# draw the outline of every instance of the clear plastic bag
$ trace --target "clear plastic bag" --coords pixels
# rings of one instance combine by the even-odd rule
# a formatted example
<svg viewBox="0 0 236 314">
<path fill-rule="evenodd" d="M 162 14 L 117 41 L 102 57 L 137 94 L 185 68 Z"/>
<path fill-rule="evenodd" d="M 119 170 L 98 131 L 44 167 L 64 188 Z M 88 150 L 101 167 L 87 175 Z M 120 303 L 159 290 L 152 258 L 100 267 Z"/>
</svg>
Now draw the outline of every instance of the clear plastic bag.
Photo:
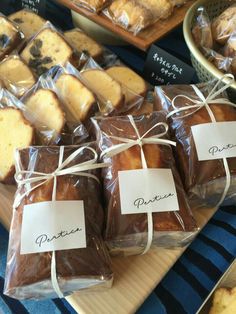
<svg viewBox="0 0 236 314">
<path fill-rule="evenodd" d="M 6 17 L 2 14 L 0 12 L 0 60 L 2 60 L 5 56 L 21 46 L 24 41 L 24 35 L 20 30 L 17 24 L 11 21 Z"/>
<path fill-rule="evenodd" d="M 110 166 L 102 170 L 106 212 L 106 221 L 105 240 L 109 248 L 112 255 L 130 255 L 143 253 L 146 248 L 148 239 L 148 221 L 147 214 L 121 214 L 120 195 L 118 177 L 118 172 L 124 170 L 142 169 L 141 152 L 139 144 L 134 146 L 111 157 L 104 155 L 101 161 L 110 163 Z M 143 149 L 148 168 L 164 168 L 171 169 L 173 174 L 179 205 L 179 211 L 169 211 L 152 213 L 153 227 L 152 247 L 176 247 L 186 245 L 194 236 L 197 230 L 196 224 L 190 210 L 180 178 L 176 169 L 171 147 L 159 144 L 144 144 Z M 122 143 L 116 137 L 136 140 L 137 136 L 136 132 L 128 116 L 123 117 L 95 118 L 93 119 L 96 129 L 99 146 L 102 153 L 113 146 Z M 156 113 L 145 116 L 145 115 L 133 118 L 141 137 L 149 130 L 151 131 L 144 138 L 154 136 L 163 132 L 163 124 L 153 128 L 157 123 L 165 121 L 165 116 L 161 113 Z M 164 135 L 161 139 L 168 139 Z"/>
<path fill-rule="evenodd" d="M 49 21 L 43 27 L 29 42 L 26 46 L 21 53 L 22 58 L 34 72 L 37 77 L 45 73 L 54 66 L 59 65 L 63 66 L 68 61 L 72 63 L 76 67 L 80 67 L 80 62 L 81 54 L 70 45 L 65 38 L 63 34 L 56 29 Z"/>
<path fill-rule="evenodd" d="M 137 94 L 122 83 L 122 84 L 113 78 L 104 70 L 90 57 L 82 69 L 80 73 L 81 79 L 88 88 L 95 94 L 97 98 L 99 103 L 99 107 L 101 114 L 106 115 L 118 115 L 122 113 L 126 112 L 133 107 L 140 107 L 144 100 L 143 96 Z"/>
<path fill-rule="evenodd" d="M 137 1 L 131 0 L 114 0 L 110 6 L 102 12 L 115 23 L 136 35 L 143 29 L 151 25 L 160 19 L 166 19 L 171 15 L 173 10 L 173 6 L 169 0 L 155 0 L 157 1 L 149 0 L 144 1 L 138 0 Z"/>
<path fill-rule="evenodd" d="M 21 59 L 19 55 L 15 53 L 11 55 L 2 60 L 0 64 L 0 80 L 2 80 L 5 87 L 18 98 L 22 97 L 24 93 L 28 90 L 36 83 L 36 79 L 33 73 L 26 63 Z"/>
<path fill-rule="evenodd" d="M 85 225 L 86 235 L 86 248 L 59 250 L 55 252 L 56 270 L 56 275 L 60 290 L 65 296 L 75 291 L 97 289 L 101 287 L 110 287 L 112 283 L 113 274 L 110 268 L 110 259 L 102 239 L 101 235 L 103 223 L 103 210 L 101 206 L 101 199 L 100 186 L 99 182 L 92 177 L 85 176 L 85 172 L 97 177 L 99 174 L 97 169 L 84 171 L 82 175 L 74 174 L 66 174 L 57 176 L 56 197 L 57 201 L 65 201 L 82 200 L 84 204 Z M 53 183 L 53 179 L 45 181 L 42 185 L 37 187 L 38 182 L 33 182 L 19 185 L 16 193 L 15 206 L 10 230 L 10 234 L 5 281 L 4 293 L 12 298 L 21 299 L 31 299 L 54 298 L 58 296 L 53 288 L 51 280 L 51 270 L 52 252 L 25 254 L 20 254 L 22 222 L 22 217 L 25 205 L 43 202 L 52 200 Z M 18 151 L 16 161 L 18 172 L 23 171 L 31 171 L 27 174 L 22 174 L 22 179 L 29 179 L 35 177 L 34 172 L 41 173 L 52 173 L 56 170 L 61 152 L 61 147 L 30 147 Z M 93 153 L 86 144 L 82 149 L 64 169 L 89 161 L 95 157 Z M 63 152 L 63 162 L 77 150 L 79 146 L 65 146 Z M 29 190 L 36 187 L 32 192 Z"/>
<path fill-rule="evenodd" d="M 196 21 L 195 25 L 192 30 L 192 34 L 194 38 L 195 42 L 200 49 L 203 48 L 209 48 L 209 49 L 213 48 L 213 40 L 211 26 L 211 22 L 209 17 L 204 7 L 199 7 L 197 11 Z"/>
<path fill-rule="evenodd" d="M 111 1 L 112 0 L 73 0 L 74 3 L 78 6 L 86 9 L 90 11 L 98 13 L 107 6 L 108 6 Z"/>
<path fill-rule="evenodd" d="M 192 108 L 183 113 L 188 116 L 181 117 L 182 113 L 177 113 L 168 119 L 169 124 L 171 131 L 171 138 L 178 143 L 175 150 L 179 168 L 185 188 L 189 198 L 191 208 L 206 207 L 216 207 L 222 199 L 226 185 L 226 171 L 224 166 L 223 159 L 219 159 L 203 161 L 199 161 L 191 128 L 190 126 L 212 122 L 208 110 L 204 107 L 196 112 Z M 175 106 L 178 108 L 194 104 L 186 97 L 200 101 L 194 89 L 191 85 L 177 85 L 175 86 L 163 86 L 155 88 L 155 110 L 164 110 L 168 113 L 174 110 L 172 103 L 173 99 L 178 96 L 175 101 Z M 229 105 L 217 103 L 209 105 L 217 122 L 230 121 L 236 121 L 236 109 Z M 226 200 L 230 199 L 233 204 L 236 200 L 236 158 L 228 158 L 227 160 L 231 176 L 231 183 L 226 196 Z M 196 85 L 206 98 L 215 86 L 215 82 Z M 223 95 L 219 98 L 227 99 L 227 95 Z"/>
</svg>

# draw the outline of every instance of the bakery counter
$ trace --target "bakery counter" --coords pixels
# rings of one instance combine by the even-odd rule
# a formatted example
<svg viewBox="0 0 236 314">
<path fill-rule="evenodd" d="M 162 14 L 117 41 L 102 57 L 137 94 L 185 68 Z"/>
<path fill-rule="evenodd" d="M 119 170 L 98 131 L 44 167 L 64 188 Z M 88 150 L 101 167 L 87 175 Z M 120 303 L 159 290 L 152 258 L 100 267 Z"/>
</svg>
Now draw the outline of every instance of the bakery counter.
<svg viewBox="0 0 236 314">
<path fill-rule="evenodd" d="M 85 293 L 76 293 L 66 298 L 76 311 L 81 314 L 95 314 L 99 313 L 108 314 L 121 314 L 134 313 L 158 284 L 180 256 L 184 252 L 185 248 L 172 250 L 164 249 L 159 249 L 153 250 L 144 255 L 124 258 L 113 258 L 112 262 L 115 275 L 114 285 L 111 289 L 104 291 Z M 11 217 L 13 197 L 15 188 L 11 186 L 0 185 L 0 221 L 9 230 Z M 215 209 L 203 209 L 205 210 L 195 211 L 194 214 L 198 224 L 202 228 L 214 214 Z"/>
</svg>

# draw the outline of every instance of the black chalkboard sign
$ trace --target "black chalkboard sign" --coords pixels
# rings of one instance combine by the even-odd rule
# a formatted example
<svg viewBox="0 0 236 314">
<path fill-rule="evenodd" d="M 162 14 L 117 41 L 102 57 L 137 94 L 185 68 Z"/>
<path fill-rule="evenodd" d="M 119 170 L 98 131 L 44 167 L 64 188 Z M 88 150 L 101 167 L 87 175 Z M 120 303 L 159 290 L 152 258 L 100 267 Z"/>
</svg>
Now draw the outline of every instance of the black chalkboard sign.
<svg viewBox="0 0 236 314">
<path fill-rule="evenodd" d="M 31 10 L 37 14 L 44 16 L 46 4 L 46 0 L 20 0 L 22 4 L 22 8 L 30 9 Z"/>
<path fill-rule="evenodd" d="M 152 45 L 148 53 L 144 68 L 144 75 L 145 79 L 153 85 L 159 85 L 180 84 L 188 84 L 192 81 L 195 71 L 192 67 L 160 48 L 155 45 Z"/>
</svg>

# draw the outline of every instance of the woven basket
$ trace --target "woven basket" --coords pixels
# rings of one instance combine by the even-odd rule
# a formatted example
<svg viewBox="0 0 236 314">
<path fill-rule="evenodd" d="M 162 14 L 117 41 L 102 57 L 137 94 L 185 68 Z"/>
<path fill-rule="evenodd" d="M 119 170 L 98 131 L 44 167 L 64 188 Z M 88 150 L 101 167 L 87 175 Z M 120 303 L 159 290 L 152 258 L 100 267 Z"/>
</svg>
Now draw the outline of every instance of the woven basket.
<svg viewBox="0 0 236 314">
<path fill-rule="evenodd" d="M 214 79 L 220 79 L 223 77 L 224 73 L 217 69 L 212 63 L 207 60 L 197 47 L 192 36 L 192 32 L 191 31 L 194 24 L 196 20 L 197 10 L 200 6 L 204 6 L 211 20 L 220 15 L 224 10 L 230 6 L 233 2 L 229 0 L 199 0 L 190 8 L 185 17 L 183 27 L 185 40 L 190 52 L 192 63 L 197 73 L 198 77 L 201 82 L 205 82 Z M 228 92 L 231 99 L 235 101 L 236 99 L 236 81 L 229 90 Z M 227 82 L 227 79 L 224 81 Z"/>
</svg>

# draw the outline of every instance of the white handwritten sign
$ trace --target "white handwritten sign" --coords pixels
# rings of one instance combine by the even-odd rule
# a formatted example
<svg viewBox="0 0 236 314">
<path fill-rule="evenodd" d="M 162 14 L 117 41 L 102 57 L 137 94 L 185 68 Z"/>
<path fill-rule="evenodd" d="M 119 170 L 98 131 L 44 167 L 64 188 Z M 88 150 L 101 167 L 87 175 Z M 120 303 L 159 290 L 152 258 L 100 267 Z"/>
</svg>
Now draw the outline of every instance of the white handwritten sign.
<svg viewBox="0 0 236 314">
<path fill-rule="evenodd" d="M 236 122 L 218 122 L 216 123 L 209 123 L 197 125 L 191 127 L 199 161 L 208 160 L 212 160 L 216 159 L 225 158 L 236 157 Z"/>
<path fill-rule="evenodd" d="M 24 206 L 21 237 L 21 254 L 27 254 L 41 252 L 81 248 L 86 248 L 85 220 L 84 215 L 84 206 L 83 201 L 56 201 L 54 202 L 44 202 L 36 203 Z"/>
<path fill-rule="evenodd" d="M 43 15 L 45 8 L 46 4 L 46 0 L 21 0 L 22 4 L 22 7 L 30 10 L 36 13 L 37 14 Z"/>
<path fill-rule="evenodd" d="M 118 171 L 120 193 L 121 209 L 121 214 L 130 214 L 154 212 L 177 211 L 179 208 L 175 185 L 172 172 L 170 169 L 140 169 L 136 170 Z"/>
</svg>

